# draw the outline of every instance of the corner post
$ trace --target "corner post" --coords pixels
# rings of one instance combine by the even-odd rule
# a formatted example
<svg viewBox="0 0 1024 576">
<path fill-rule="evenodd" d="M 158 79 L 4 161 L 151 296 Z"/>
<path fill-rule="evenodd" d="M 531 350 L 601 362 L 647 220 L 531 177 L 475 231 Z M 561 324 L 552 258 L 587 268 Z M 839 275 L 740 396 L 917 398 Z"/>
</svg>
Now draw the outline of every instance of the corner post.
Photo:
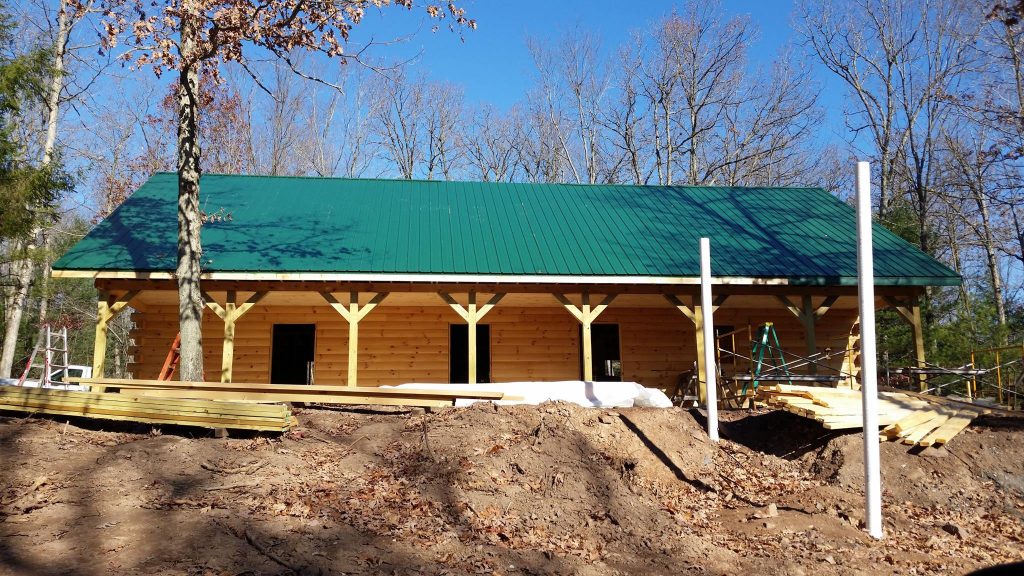
<svg viewBox="0 0 1024 576">
<path fill-rule="evenodd" d="M 912 298 L 911 305 L 911 320 L 915 349 L 915 359 L 918 368 L 926 368 L 925 346 L 923 334 L 923 326 L 921 316 L 921 308 L 919 299 L 916 295 Z M 924 374 L 918 375 L 919 383 L 919 388 L 922 393 L 927 389 L 927 380 Z"/>
<path fill-rule="evenodd" d="M 109 294 L 104 291 L 99 294 L 97 301 L 97 321 L 95 331 L 92 377 L 96 379 L 105 377 L 105 358 L 107 346 L 107 341 L 108 323 L 112 316 L 110 311 Z M 105 391 L 105 387 L 91 386 L 92 390 L 101 392 Z"/>
<path fill-rule="evenodd" d="M 138 293 L 138 291 L 130 291 L 119 297 L 115 297 L 107 291 L 100 291 L 97 300 L 97 321 L 94 346 L 93 367 L 93 378 L 100 379 L 105 376 L 105 357 L 107 346 L 107 337 L 109 322 L 121 312 Z M 106 387 L 101 385 L 90 385 L 90 390 L 98 392 L 105 392 Z"/>
</svg>

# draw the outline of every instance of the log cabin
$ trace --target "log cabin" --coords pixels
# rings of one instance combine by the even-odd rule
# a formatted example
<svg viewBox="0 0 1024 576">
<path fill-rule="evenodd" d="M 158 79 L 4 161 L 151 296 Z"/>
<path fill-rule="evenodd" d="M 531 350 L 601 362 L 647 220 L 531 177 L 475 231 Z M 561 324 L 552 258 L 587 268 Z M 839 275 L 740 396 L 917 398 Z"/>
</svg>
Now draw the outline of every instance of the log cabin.
<svg viewBox="0 0 1024 576">
<path fill-rule="evenodd" d="M 825 190 L 812 188 L 704 187 L 498 183 L 228 175 L 206 174 L 201 181 L 204 313 L 203 342 L 207 380 L 261 383 L 306 383 L 371 386 L 424 382 L 487 382 L 583 380 L 626 380 L 671 391 L 690 372 L 704 382 L 702 318 L 699 294 L 699 238 L 711 238 L 716 351 L 741 354 L 721 359 L 720 370 L 749 371 L 750 339 L 757 327 L 771 322 L 783 348 L 799 356 L 823 358 L 856 373 L 857 275 L 855 211 Z M 177 334 L 176 251 L 176 174 L 157 173 L 53 265 L 53 277 L 92 279 L 99 294 L 93 376 L 103 378 L 107 323 L 120 311 L 131 308 L 130 375 L 155 379 Z M 877 307 L 894 307 L 913 328 L 917 363 L 925 361 L 919 302 L 925 287 L 958 285 L 959 275 L 884 228 L 874 226 Z"/>
</svg>

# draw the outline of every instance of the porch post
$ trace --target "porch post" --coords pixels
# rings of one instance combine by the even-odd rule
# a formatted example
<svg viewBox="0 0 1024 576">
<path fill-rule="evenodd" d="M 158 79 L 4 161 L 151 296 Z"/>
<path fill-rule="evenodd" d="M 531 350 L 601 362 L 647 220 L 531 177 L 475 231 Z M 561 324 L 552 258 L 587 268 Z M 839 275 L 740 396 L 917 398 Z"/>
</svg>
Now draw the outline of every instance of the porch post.
<svg viewBox="0 0 1024 576">
<path fill-rule="evenodd" d="M 477 382 L 477 338 L 476 329 L 479 321 L 497 305 L 504 297 L 506 293 L 497 293 L 482 306 L 478 308 L 476 299 L 477 295 L 476 290 L 470 290 L 468 294 L 467 306 L 463 307 L 459 302 L 448 293 L 439 291 L 439 296 L 461 317 L 466 321 L 468 328 L 468 383 L 473 384 Z"/>
<path fill-rule="evenodd" d="M 911 321 L 915 346 L 915 356 L 917 367 L 922 369 L 926 367 L 925 348 L 923 333 L 923 325 L 921 317 L 921 309 L 918 296 L 913 296 L 911 303 Z M 919 388 L 922 393 L 927 389 L 927 381 L 925 375 L 919 375 Z"/>
<path fill-rule="evenodd" d="M 915 293 L 908 302 L 902 302 L 893 297 L 884 297 L 886 304 L 894 309 L 904 321 L 911 326 L 913 334 L 915 353 L 915 361 L 918 368 L 926 368 L 925 346 L 924 341 L 919 296 Z M 920 391 L 924 392 L 927 388 L 927 377 L 921 373 L 918 377 Z"/>
<path fill-rule="evenodd" d="M 588 382 L 593 381 L 592 350 L 592 324 L 607 308 L 617 295 L 608 293 L 599 305 L 592 307 L 590 301 L 590 292 L 582 292 L 581 297 L 581 306 L 577 307 L 563 294 L 554 294 L 555 298 L 582 324 L 582 342 L 583 380 Z"/>
<path fill-rule="evenodd" d="M 358 367 L 358 328 L 359 322 L 383 301 L 390 293 L 384 292 L 375 294 L 368 303 L 360 307 L 359 302 L 359 292 L 353 291 L 349 292 L 349 303 L 347 307 L 336 299 L 330 291 L 323 291 L 320 295 L 349 323 L 348 360 L 346 386 L 353 387 L 358 385 L 357 377 Z"/>
<path fill-rule="evenodd" d="M 242 305 L 237 305 L 237 294 L 235 290 L 228 290 L 225 304 L 222 308 L 209 294 L 203 292 L 202 296 L 207 307 L 211 309 L 214 313 L 224 321 L 224 334 L 222 350 L 222 364 L 220 381 L 224 383 L 232 383 L 233 375 L 233 355 L 236 321 L 266 296 L 267 292 L 256 292 Z"/>
<path fill-rule="evenodd" d="M 664 298 L 694 324 L 696 333 L 695 337 L 697 354 L 698 401 L 705 405 L 707 397 L 707 376 L 705 362 L 705 349 L 706 345 L 703 328 L 704 324 L 703 313 L 699 297 L 695 295 L 691 297 L 691 306 L 686 306 L 676 294 L 665 294 Z M 720 294 L 713 299 L 712 311 L 715 312 L 728 298 L 728 294 Z M 714 346 L 715 342 L 710 343 Z"/>
<path fill-rule="evenodd" d="M 107 346 L 107 337 L 109 322 L 117 316 L 140 291 L 130 291 L 119 297 L 115 297 L 107 291 L 100 291 L 97 300 L 97 321 L 95 334 L 92 377 L 96 379 L 105 377 L 105 357 Z M 105 386 L 97 385 L 91 385 L 90 390 L 100 392 L 105 392 Z"/>
<path fill-rule="evenodd" d="M 811 358 L 817 353 L 816 332 L 816 321 L 825 315 L 831 308 L 839 296 L 827 296 L 819 306 L 814 308 L 811 295 L 803 295 L 801 301 L 801 306 L 797 306 L 784 296 L 778 295 L 776 297 L 801 323 L 804 329 L 807 357 Z M 818 366 L 812 362 L 808 367 L 811 374 L 817 374 Z"/>
</svg>

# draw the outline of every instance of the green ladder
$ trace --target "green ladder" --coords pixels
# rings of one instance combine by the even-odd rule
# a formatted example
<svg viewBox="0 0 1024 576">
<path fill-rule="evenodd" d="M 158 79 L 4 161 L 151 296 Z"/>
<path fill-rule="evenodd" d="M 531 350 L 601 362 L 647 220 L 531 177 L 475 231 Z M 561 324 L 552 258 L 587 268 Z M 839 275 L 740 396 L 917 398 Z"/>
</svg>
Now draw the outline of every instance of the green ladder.
<svg viewBox="0 0 1024 576">
<path fill-rule="evenodd" d="M 781 368 L 787 378 L 791 375 L 789 369 L 783 357 L 782 351 L 773 322 L 767 322 L 759 327 L 755 340 L 752 344 L 751 358 L 754 362 L 754 368 L 751 382 L 745 383 L 741 394 L 746 395 L 748 386 L 752 383 L 753 390 L 756 391 L 761 377 L 768 361 L 767 367 L 769 371 Z"/>
</svg>

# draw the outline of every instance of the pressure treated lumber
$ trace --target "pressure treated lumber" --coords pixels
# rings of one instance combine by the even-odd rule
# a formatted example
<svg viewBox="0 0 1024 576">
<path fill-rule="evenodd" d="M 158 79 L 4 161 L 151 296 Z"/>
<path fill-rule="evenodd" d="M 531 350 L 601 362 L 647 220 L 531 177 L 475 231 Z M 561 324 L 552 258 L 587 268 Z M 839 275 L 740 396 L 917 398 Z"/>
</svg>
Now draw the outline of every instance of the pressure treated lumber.
<svg viewBox="0 0 1024 576">
<path fill-rule="evenodd" d="M 182 382 L 150 380 L 102 379 L 103 386 L 120 388 L 126 394 L 143 397 L 182 398 L 200 398 L 214 400 L 261 402 L 309 402 L 325 404 L 360 404 L 434 407 L 453 406 L 456 399 L 500 400 L 504 398 L 503 392 L 471 390 L 449 390 L 311 385 L 260 384 L 205 382 Z M 76 383 L 90 384 L 96 379 L 74 378 Z"/>
<path fill-rule="evenodd" d="M 349 303 L 348 307 L 337 300 L 331 292 L 325 291 L 320 293 L 323 299 L 349 323 L 347 373 L 346 386 L 353 387 L 357 386 L 358 369 L 359 329 L 359 323 L 364 318 L 388 296 L 389 292 L 382 292 L 373 295 L 367 304 L 360 306 L 359 301 L 359 292 L 353 290 L 349 294 Z"/>
<path fill-rule="evenodd" d="M 879 393 L 879 405 L 878 424 L 883 427 L 878 434 L 881 441 L 898 441 L 905 444 L 924 447 L 946 443 L 955 435 L 967 427 L 973 418 L 988 412 L 985 408 L 968 404 L 948 402 L 941 398 L 934 398 L 919 393 L 891 390 Z M 863 426 L 860 392 L 846 388 L 835 388 L 789 385 L 771 385 L 762 387 L 758 396 L 770 405 L 821 423 L 824 428 L 832 430 L 859 429 Z"/>
<path fill-rule="evenodd" d="M 0 409 L 25 412 L 150 423 L 195 426 L 211 428 L 230 428 L 281 432 L 289 429 L 296 423 L 290 411 L 284 404 L 244 404 L 203 400 L 182 399 L 164 400 L 149 398 L 139 398 L 118 394 L 0 386 Z"/>
<path fill-rule="evenodd" d="M 120 313 L 139 292 L 135 291 L 129 291 L 117 298 L 108 292 L 102 290 L 97 297 L 97 321 L 95 332 L 93 362 L 93 369 L 92 374 L 100 377 L 104 376 L 107 344 L 107 335 L 109 323 Z M 102 388 L 96 391 L 102 392 Z"/>
<path fill-rule="evenodd" d="M 478 308 L 477 301 L 477 294 L 476 290 L 470 290 L 467 299 L 467 306 L 463 306 L 447 292 L 438 292 L 439 296 L 462 318 L 467 322 L 468 362 L 468 374 L 467 379 L 469 384 L 475 384 L 477 380 L 477 326 L 480 320 L 494 308 L 504 297 L 505 293 L 494 294 L 488 302 Z"/>
<path fill-rule="evenodd" d="M 582 343 L 583 380 L 588 382 L 593 381 L 592 325 L 595 320 L 603 313 L 617 296 L 617 294 L 607 294 L 603 300 L 597 305 L 592 307 L 589 292 L 583 292 L 581 296 L 581 305 L 577 306 L 573 303 L 563 294 L 554 294 L 555 298 L 560 302 L 567 311 L 581 323 L 582 329 Z"/>
<path fill-rule="evenodd" d="M 222 349 L 222 359 L 221 382 L 232 382 L 234 354 L 235 330 L 236 322 L 240 318 L 267 295 L 267 292 L 255 292 L 244 304 L 236 305 L 236 291 L 228 290 L 225 306 L 221 306 L 210 296 L 204 292 L 202 294 L 205 304 L 220 318 L 224 321 L 224 335 Z"/>
</svg>

